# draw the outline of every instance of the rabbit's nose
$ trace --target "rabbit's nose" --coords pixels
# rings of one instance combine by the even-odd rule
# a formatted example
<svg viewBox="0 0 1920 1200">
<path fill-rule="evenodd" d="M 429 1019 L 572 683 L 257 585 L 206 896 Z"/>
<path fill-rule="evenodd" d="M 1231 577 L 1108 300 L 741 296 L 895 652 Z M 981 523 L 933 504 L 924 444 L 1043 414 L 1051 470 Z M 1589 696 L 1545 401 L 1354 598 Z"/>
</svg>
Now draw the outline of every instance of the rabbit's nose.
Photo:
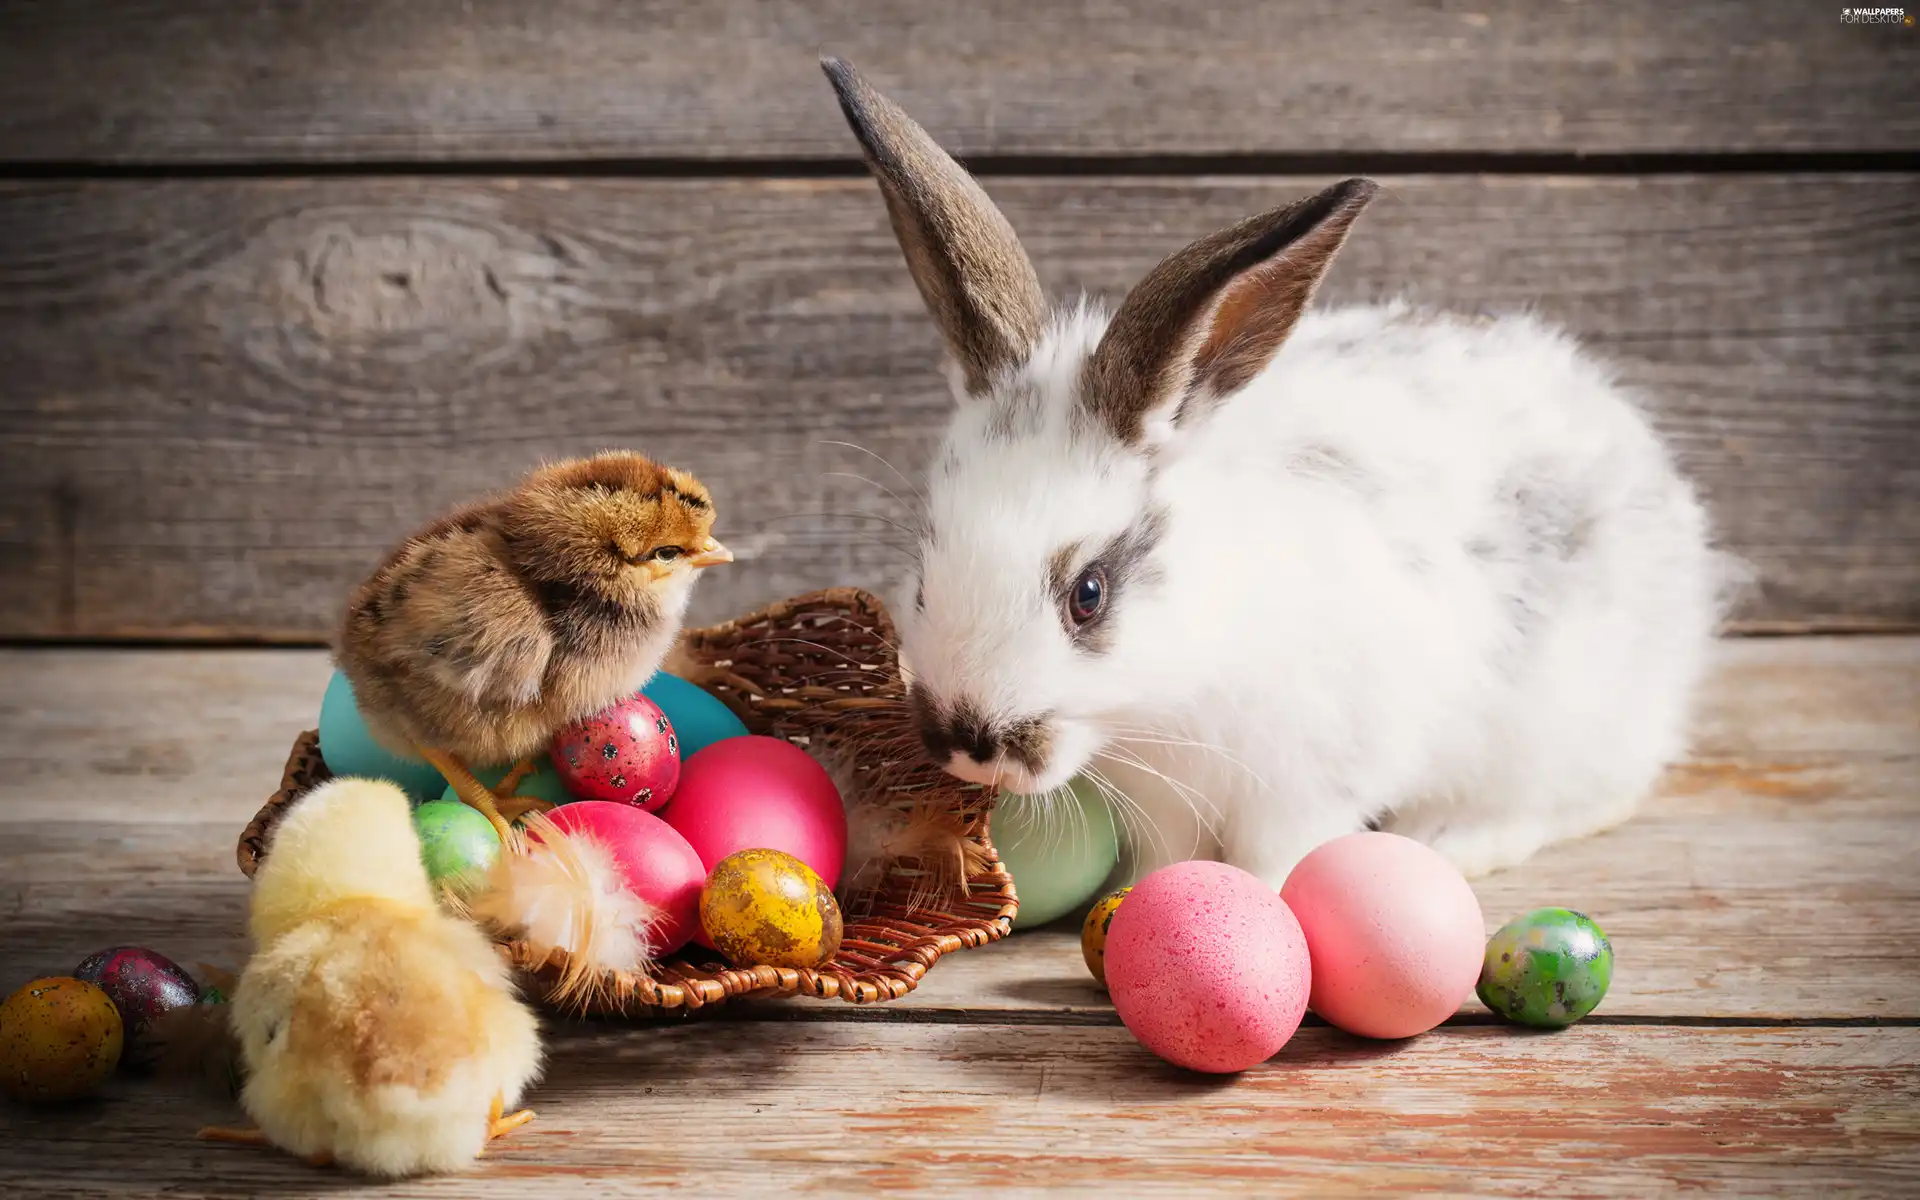
<svg viewBox="0 0 1920 1200">
<path fill-rule="evenodd" d="M 921 730 L 922 741 L 935 762 L 945 764 L 954 753 L 964 753 L 975 762 L 983 765 L 993 761 L 1000 755 L 1000 741 L 986 722 L 960 715 L 938 725 L 922 725 Z"/>
<path fill-rule="evenodd" d="M 1000 753 L 999 739 L 991 729 L 984 724 L 960 721 L 950 730 L 950 740 L 955 747 L 964 752 L 974 761 L 984 765 L 996 759 Z"/>
<path fill-rule="evenodd" d="M 945 712 L 920 689 L 913 689 L 910 697 L 920 737 L 931 759 L 943 767 L 955 753 L 963 753 L 977 763 L 985 765 L 996 760 L 1002 751 L 1001 740 L 991 725 L 972 705 L 963 700 Z"/>
</svg>

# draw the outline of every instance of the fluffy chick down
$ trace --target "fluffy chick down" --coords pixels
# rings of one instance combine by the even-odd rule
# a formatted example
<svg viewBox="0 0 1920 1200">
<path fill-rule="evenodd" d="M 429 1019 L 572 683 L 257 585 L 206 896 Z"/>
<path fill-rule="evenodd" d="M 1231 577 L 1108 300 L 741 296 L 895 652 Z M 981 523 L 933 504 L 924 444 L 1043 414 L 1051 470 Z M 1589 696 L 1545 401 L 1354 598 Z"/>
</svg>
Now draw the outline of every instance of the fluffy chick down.
<svg viewBox="0 0 1920 1200">
<path fill-rule="evenodd" d="M 420 858 L 407 798 L 387 782 L 345 779 L 316 788 L 284 819 L 256 879 L 250 924 L 256 950 L 234 990 L 232 1016 L 247 1077 L 241 1103 L 269 1142 L 289 1152 L 381 1176 L 395 1177 L 454 1170 L 473 1162 L 489 1139 L 497 1102 L 512 1109 L 539 1072 L 541 1053 L 536 1017 L 518 998 L 507 970 L 487 938 L 471 923 L 440 911 Z"/>
</svg>

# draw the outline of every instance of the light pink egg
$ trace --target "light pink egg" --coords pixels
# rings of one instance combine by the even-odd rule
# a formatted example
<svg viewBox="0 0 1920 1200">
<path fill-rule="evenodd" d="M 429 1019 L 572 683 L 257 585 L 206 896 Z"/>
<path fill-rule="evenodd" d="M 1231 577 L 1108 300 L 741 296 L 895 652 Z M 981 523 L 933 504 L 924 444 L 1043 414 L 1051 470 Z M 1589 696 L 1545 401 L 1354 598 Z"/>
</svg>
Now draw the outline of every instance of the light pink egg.
<svg viewBox="0 0 1920 1200">
<path fill-rule="evenodd" d="M 1312 959 L 1311 1010 L 1332 1024 L 1353 1034 L 1377 1038 L 1405 1038 L 1427 1031 L 1454 1014 L 1478 981 L 1486 935 L 1478 900 L 1464 878 L 1444 857 L 1420 842 L 1385 832 L 1360 832 L 1321 845 L 1299 863 L 1280 891 L 1301 925 Z"/>
<path fill-rule="evenodd" d="M 1245 1070 L 1271 1057 L 1292 1037 L 1305 1011 L 1311 980 L 1307 943 L 1288 905 L 1253 875 L 1219 862 L 1184 862 L 1160 869 L 1138 883 L 1112 917 L 1106 945 L 1106 978 L 1113 1002 L 1125 1025 L 1147 1049 L 1174 1064 L 1198 1071 L 1225 1073 Z"/>
</svg>

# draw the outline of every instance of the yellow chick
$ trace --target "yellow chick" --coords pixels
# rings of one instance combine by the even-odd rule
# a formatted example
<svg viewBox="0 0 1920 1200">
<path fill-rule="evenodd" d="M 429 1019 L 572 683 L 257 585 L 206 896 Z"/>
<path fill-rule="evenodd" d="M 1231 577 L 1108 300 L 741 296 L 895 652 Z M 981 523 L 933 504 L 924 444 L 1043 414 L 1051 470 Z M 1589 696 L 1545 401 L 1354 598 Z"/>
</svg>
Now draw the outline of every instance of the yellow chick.
<svg viewBox="0 0 1920 1200">
<path fill-rule="evenodd" d="M 397 1177 L 458 1169 L 478 1156 L 488 1141 L 532 1119 L 530 1111 L 504 1116 L 539 1070 L 541 1052 L 535 1016 L 518 998 L 504 965 L 487 938 L 472 924 L 440 910 L 425 870 L 406 795 L 387 782 L 341 778 L 312 791 L 283 819 L 254 882 L 249 925 L 255 948 L 230 1001 L 246 1081 L 240 1099 L 258 1130 L 202 1130 L 207 1139 L 268 1143 L 317 1164 L 335 1163 L 373 1175 Z"/>
</svg>

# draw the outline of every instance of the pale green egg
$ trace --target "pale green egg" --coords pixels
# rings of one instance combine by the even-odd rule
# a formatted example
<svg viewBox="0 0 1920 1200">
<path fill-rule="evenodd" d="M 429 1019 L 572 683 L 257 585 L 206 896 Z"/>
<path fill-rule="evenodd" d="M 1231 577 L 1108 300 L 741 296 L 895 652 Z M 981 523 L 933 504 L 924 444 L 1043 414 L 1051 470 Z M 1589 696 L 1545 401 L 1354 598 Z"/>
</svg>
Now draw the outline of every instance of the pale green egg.
<svg viewBox="0 0 1920 1200">
<path fill-rule="evenodd" d="M 422 860 L 431 881 L 463 889 L 480 879 L 492 866 L 501 851 L 500 837 L 488 819 L 476 810 L 458 801 L 432 801 L 413 809 L 413 820 L 420 843 Z"/>
<path fill-rule="evenodd" d="M 1119 841 L 1118 823 L 1108 803 L 1090 783 L 1077 777 L 1064 789 L 1046 796 L 1001 795 L 996 803 L 990 823 L 991 838 L 1015 884 L 1020 907 L 1012 927 L 1016 930 L 1030 929 L 1083 909 L 1105 882 L 1118 861 Z"/>
</svg>

